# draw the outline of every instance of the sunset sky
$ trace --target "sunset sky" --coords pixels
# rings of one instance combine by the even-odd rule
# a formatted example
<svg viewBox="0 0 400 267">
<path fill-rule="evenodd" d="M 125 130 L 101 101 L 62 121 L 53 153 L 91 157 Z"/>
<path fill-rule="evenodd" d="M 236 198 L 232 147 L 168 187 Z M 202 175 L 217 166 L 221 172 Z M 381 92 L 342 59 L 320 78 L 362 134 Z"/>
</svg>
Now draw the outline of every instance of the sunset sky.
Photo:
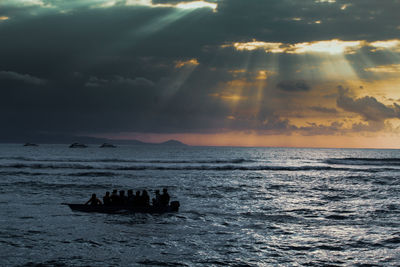
<svg viewBox="0 0 400 267">
<path fill-rule="evenodd" d="M 80 135 L 156 142 L 174 139 L 193 145 L 400 148 L 400 0 L 218 0 L 210 1 L 160 0 L 0 0 L 0 139 L 15 136 L 28 137 L 37 134 L 57 134 Z"/>
</svg>

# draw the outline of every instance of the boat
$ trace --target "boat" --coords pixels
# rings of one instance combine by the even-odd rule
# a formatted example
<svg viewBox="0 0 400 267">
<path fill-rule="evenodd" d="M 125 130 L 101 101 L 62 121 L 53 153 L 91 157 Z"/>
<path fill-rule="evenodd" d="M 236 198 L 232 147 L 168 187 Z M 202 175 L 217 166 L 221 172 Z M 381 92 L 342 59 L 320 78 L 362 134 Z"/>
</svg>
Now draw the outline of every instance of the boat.
<svg viewBox="0 0 400 267">
<path fill-rule="evenodd" d="M 78 204 L 62 203 L 65 205 L 69 205 L 70 209 L 74 211 L 94 213 L 118 214 L 142 213 L 155 214 L 178 212 L 180 205 L 179 201 L 172 201 L 169 206 L 163 207 L 156 207 L 152 206 L 146 207 L 135 207 L 123 205 L 94 205 Z"/>
<path fill-rule="evenodd" d="M 37 147 L 38 145 L 34 143 L 28 143 L 30 142 L 26 143 L 25 142 L 24 146 L 28 146 Z"/>
<path fill-rule="evenodd" d="M 87 145 L 79 143 L 74 143 L 69 146 L 71 148 L 87 148 Z"/>
<path fill-rule="evenodd" d="M 112 144 L 108 143 L 104 143 L 99 147 L 102 148 L 116 148 L 116 146 Z"/>
</svg>

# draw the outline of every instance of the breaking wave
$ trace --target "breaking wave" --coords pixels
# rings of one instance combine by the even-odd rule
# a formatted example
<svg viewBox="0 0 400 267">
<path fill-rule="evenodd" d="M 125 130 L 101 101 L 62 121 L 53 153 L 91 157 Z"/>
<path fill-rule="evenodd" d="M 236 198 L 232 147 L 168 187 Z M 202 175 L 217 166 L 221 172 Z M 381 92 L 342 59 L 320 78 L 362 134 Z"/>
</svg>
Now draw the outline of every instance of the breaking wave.
<svg viewBox="0 0 400 267">
<path fill-rule="evenodd" d="M 380 166 L 384 165 L 393 166 L 400 166 L 400 158 L 332 158 L 325 160 L 325 164 L 326 163 L 334 165 L 356 165 L 363 166 L 361 165 L 372 166 Z"/>
<path fill-rule="evenodd" d="M 63 163 L 63 162 L 67 163 L 71 162 L 82 163 L 157 163 L 164 164 L 162 163 L 169 164 L 188 164 L 192 163 L 196 164 L 223 164 L 223 163 L 227 164 L 231 163 L 232 164 L 236 164 L 254 162 L 253 160 L 240 158 L 232 159 L 214 159 L 206 160 L 208 159 L 186 160 L 170 160 L 148 159 L 141 160 L 112 158 L 86 159 L 66 158 L 52 159 L 48 158 L 40 159 L 25 157 L 0 157 L 0 160 L 12 160 L 30 162 L 54 162 Z"/>
</svg>

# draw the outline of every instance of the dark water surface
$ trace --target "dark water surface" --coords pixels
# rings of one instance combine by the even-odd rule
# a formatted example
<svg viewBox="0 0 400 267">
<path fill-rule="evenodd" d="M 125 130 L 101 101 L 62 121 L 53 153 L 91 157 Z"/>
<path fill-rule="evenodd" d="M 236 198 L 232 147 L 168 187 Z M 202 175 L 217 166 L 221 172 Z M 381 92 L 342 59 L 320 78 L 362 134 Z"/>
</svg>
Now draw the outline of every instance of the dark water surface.
<svg viewBox="0 0 400 267">
<path fill-rule="evenodd" d="M 211 266 L 303 266 L 322 266 L 326 265 L 349 266 L 400 266 L 400 150 L 311 149 L 257 148 L 224 148 L 125 146 L 103 149 L 94 146 L 84 149 L 70 149 L 65 145 L 44 145 L 37 147 L 23 147 L 19 145 L 0 145 L 0 266 Z M 83 203 L 93 193 L 102 196 L 107 189 L 149 189 L 154 196 L 154 190 L 167 187 L 173 200 L 180 200 L 182 210 L 176 214 L 150 215 L 142 214 L 120 215 L 89 214 L 74 212 L 60 202 Z"/>
</svg>

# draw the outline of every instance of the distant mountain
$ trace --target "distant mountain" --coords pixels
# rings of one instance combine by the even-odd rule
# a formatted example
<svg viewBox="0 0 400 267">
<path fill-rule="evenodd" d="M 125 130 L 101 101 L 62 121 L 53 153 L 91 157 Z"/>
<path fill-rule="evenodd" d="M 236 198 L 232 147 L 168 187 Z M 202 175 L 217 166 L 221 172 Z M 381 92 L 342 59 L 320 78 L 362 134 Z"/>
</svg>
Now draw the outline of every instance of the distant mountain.
<svg viewBox="0 0 400 267">
<path fill-rule="evenodd" d="M 150 145 L 169 146 L 189 146 L 177 140 L 169 140 L 164 142 L 158 143 L 154 143 L 144 142 L 136 140 L 108 140 L 107 142 L 115 144 L 124 145 Z"/>
<path fill-rule="evenodd" d="M 165 142 L 159 143 L 152 143 L 144 142 L 137 140 L 121 140 L 113 139 L 101 138 L 86 136 L 63 135 L 61 134 L 36 134 L 24 135 L 4 136 L 0 136 L 0 143 L 21 143 L 23 144 L 27 142 L 39 144 L 70 144 L 74 143 L 91 144 L 99 144 L 108 143 L 118 145 L 149 145 L 172 146 L 188 146 L 180 141 L 174 140 L 169 140 Z"/>
<path fill-rule="evenodd" d="M 160 143 L 157 145 L 172 146 L 187 146 L 187 145 L 179 141 L 175 140 L 168 140 L 168 141 Z"/>
</svg>

